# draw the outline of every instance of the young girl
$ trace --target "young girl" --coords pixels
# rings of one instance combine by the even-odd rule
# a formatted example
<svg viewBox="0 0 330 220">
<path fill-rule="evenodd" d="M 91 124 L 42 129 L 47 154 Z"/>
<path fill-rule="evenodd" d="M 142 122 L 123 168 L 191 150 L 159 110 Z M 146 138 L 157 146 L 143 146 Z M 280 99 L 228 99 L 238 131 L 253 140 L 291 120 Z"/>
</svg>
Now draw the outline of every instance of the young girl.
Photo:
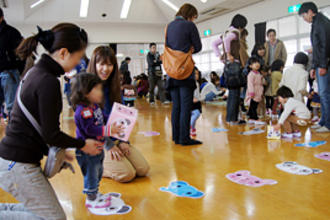
<svg viewBox="0 0 330 220">
<path fill-rule="evenodd" d="M 282 134 L 282 138 L 286 138 L 290 139 L 294 137 L 301 137 L 301 133 L 298 126 L 307 126 L 309 120 L 311 116 L 310 112 L 303 102 L 297 100 L 293 98 L 294 96 L 293 92 L 286 86 L 283 86 L 278 89 L 277 94 L 279 102 L 284 106 L 284 110 L 279 120 L 277 125 L 273 126 L 275 130 L 279 130 L 283 125 L 284 133 Z"/>
<path fill-rule="evenodd" d="M 103 102 L 102 82 L 96 75 L 88 73 L 81 73 L 75 77 L 75 79 L 72 90 L 71 101 L 75 110 L 75 116 L 74 114 L 75 123 L 77 127 L 76 132 L 77 138 L 84 140 L 88 138 L 92 138 L 102 142 L 105 141 L 104 137 L 109 137 L 110 133 L 106 126 L 105 126 L 107 118 L 103 113 L 99 105 Z M 111 196 L 98 193 L 99 182 L 101 181 L 103 170 L 103 166 L 104 152 L 96 156 L 91 156 L 78 149 L 76 151 L 76 157 L 84 178 L 84 188 L 83 193 L 87 194 L 87 197 L 85 205 L 93 214 L 101 214 L 107 211 L 106 208 L 111 205 Z M 111 139 L 107 139 L 105 148 L 106 147 L 109 151 L 114 145 Z M 112 127 L 111 132 L 112 134 L 120 132 L 121 128 L 119 127 Z"/>
<path fill-rule="evenodd" d="M 115 145 L 105 155 L 103 177 L 109 177 L 119 182 L 128 182 L 132 180 L 137 176 L 146 176 L 149 170 L 149 165 L 143 156 L 135 147 L 131 146 L 129 142 L 124 142 L 114 139 Z M 104 46 L 100 46 L 94 50 L 88 67 L 88 71 L 98 76 L 101 80 L 103 84 L 104 102 L 104 111 L 105 115 L 110 115 L 113 103 L 116 102 L 121 103 L 120 78 L 116 56 L 114 52 L 110 47 Z"/>
<path fill-rule="evenodd" d="M 200 116 L 200 115 L 202 112 L 202 108 L 200 99 L 200 93 L 201 77 L 201 73 L 196 66 L 194 71 L 195 73 L 196 85 L 197 87 L 194 92 L 193 103 L 193 105 L 191 115 L 191 136 L 194 137 L 196 136 L 196 130 L 195 126 L 196 122 Z"/>
<path fill-rule="evenodd" d="M 264 122 L 262 122 L 258 121 L 258 117 L 257 110 L 259 102 L 261 102 L 263 98 L 263 77 L 259 71 L 260 69 L 260 63 L 258 59 L 254 57 L 253 57 L 248 60 L 248 61 L 250 72 L 248 75 L 248 79 L 246 97 L 246 103 L 250 103 L 250 105 L 248 113 L 249 119 L 249 123 L 259 124 Z"/>
</svg>

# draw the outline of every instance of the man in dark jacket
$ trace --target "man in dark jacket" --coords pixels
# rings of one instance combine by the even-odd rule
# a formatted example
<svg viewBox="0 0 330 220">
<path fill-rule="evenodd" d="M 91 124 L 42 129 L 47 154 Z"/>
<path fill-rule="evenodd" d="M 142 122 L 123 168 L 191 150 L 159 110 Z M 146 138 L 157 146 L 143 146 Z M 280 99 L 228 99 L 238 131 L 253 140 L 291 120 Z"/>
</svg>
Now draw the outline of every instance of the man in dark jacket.
<svg viewBox="0 0 330 220">
<path fill-rule="evenodd" d="M 11 26 L 6 23 L 2 9 L 0 7 L 0 81 L 1 87 L 0 91 L 3 95 L 5 100 L 6 106 L 9 116 L 15 99 L 16 92 L 19 82 L 20 75 L 18 69 L 21 61 L 17 57 L 15 51 L 18 46 L 23 38 L 18 30 Z M 0 100 L 0 106 L 3 102 L 3 100 Z"/>
<path fill-rule="evenodd" d="M 312 2 L 305 2 L 301 7 L 299 11 L 299 15 L 302 16 L 305 21 L 312 24 L 311 36 L 311 40 L 313 49 L 313 63 L 311 72 L 310 76 L 314 79 L 316 74 L 316 76 L 319 89 L 319 94 L 321 98 L 321 119 L 318 125 L 311 127 L 318 130 L 315 131 L 321 133 L 326 132 L 330 132 L 330 20 L 325 16 L 319 12 L 317 6 Z"/>
<path fill-rule="evenodd" d="M 166 104 L 169 102 L 165 100 L 164 85 L 164 83 L 162 77 L 163 75 L 161 67 L 162 61 L 160 60 L 160 56 L 158 52 L 157 53 L 157 48 L 155 43 L 150 43 L 149 47 L 150 51 L 147 55 L 148 70 L 149 84 L 149 100 L 150 104 L 154 104 L 155 103 L 154 96 L 154 92 L 156 85 L 158 88 L 158 92 L 160 100 L 162 103 Z"/>
</svg>

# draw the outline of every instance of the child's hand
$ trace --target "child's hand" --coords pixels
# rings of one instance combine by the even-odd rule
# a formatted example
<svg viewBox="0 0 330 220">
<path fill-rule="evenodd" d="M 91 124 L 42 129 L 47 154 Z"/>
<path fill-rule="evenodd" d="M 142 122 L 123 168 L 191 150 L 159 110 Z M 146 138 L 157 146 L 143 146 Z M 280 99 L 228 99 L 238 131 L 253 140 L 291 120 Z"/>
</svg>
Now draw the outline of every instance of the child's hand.
<svg viewBox="0 0 330 220">
<path fill-rule="evenodd" d="M 120 161 L 122 158 L 124 156 L 122 151 L 116 146 L 112 147 L 109 151 L 110 157 L 111 155 L 111 160 L 115 160 Z"/>
<path fill-rule="evenodd" d="M 279 131 L 281 129 L 281 125 L 279 124 L 274 125 L 273 127 L 275 131 Z"/>
<path fill-rule="evenodd" d="M 124 131 L 124 128 L 123 130 L 122 125 L 116 125 L 115 123 L 111 125 L 111 134 L 117 134 L 118 135 Z"/>
<path fill-rule="evenodd" d="M 129 144 L 125 143 L 126 142 L 122 142 L 119 144 L 119 148 L 121 149 L 125 156 L 128 156 L 130 153 L 130 148 Z"/>
</svg>

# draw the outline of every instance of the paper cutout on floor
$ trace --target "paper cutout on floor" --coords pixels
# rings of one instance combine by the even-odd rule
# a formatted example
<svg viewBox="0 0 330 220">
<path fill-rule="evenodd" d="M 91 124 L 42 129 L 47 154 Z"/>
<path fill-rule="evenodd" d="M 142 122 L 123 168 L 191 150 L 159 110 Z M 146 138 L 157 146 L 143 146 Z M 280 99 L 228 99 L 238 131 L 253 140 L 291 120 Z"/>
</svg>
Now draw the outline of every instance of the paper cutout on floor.
<svg viewBox="0 0 330 220">
<path fill-rule="evenodd" d="M 204 196 L 204 193 L 200 191 L 194 187 L 189 185 L 187 182 L 181 181 L 175 181 L 170 183 L 169 187 L 162 187 L 159 189 L 160 191 L 169 192 L 175 195 L 180 197 L 195 198 L 200 198 Z"/>
<path fill-rule="evenodd" d="M 219 128 L 214 128 L 213 127 L 212 132 L 218 133 L 216 132 L 227 132 L 228 130 L 229 129 Z"/>
<path fill-rule="evenodd" d="M 330 161 L 330 152 L 321 152 L 323 153 L 317 154 L 315 156 L 316 158 L 324 160 Z"/>
<path fill-rule="evenodd" d="M 313 148 L 317 147 L 321 145 L 323 145 L 327 143 L 326 141 L 313 141 L 315 142 L 302 143 L 294 145 L 297 147 L 304 147 Z"/>
<path fill-rule="evenodd" d="M 267 139 L 272 140 L 280 140 L 281 138 L 281 134 L 280 130 L 276 131 L 272 125 L 268 125 L 267 128 Z"/>
<path fill-rule="evenodd" d="M 276 166 L 277 168 L 283 171 L 291 174 L 300 175 L 304 175 L 317 174 L 323 172 L 321 169 L 311 168 L 310 168 L 306 166 L 301 165 L 295 162 L 282 162 L 284 163 L 276 164 Z"/>
<path fill-rule="evenodd" d="M 252 176 L 248 170 L 242 170 L 234 173 L 230 173 L 226 175 L 226 178 L 235 183 L 242 185 L 253 187 L 260 187 L 266 185 L 272 185 L 277 184 L 277 181 L 270 179 L 262 179 L 258 177 L 254 176 Z"/>
<path fill-rule="evenodd" d="M 143 134 L 145 137 L 158 136 L 161 134 L 159 132 L 151 131 L 142 131 L 140 132 L 139 133 L 139 134 Z"/>
<path fill-rule="evenodd" d="M 241 132 L 238 134 L 245 135 L 249 135 L 260 134 L 265 132 L 265 130 L 258 128 L 254 128 L 256 129 L 248 130 L 250 131 Z"/>
<path fill-rule="evenodd" d="M 125 203 L 121 198 L 121 194 L 119 193 L 110 193 L 111 197 L 111 204 L 110 206 L 103 209 L 99 209 L 88 208 L 88 210 L 92 213 L 96 215 L 112 215 L 125 214 L 129 213 L 132 209 L 131 206 L 125 204 Z"/>
<path fill-rule="evenodd" d="M 218 106 L 226 106 L 227 104 L 227 102 L 225 101 L 207 101 L 206 104 L 208 104 Z"/>
</svg>

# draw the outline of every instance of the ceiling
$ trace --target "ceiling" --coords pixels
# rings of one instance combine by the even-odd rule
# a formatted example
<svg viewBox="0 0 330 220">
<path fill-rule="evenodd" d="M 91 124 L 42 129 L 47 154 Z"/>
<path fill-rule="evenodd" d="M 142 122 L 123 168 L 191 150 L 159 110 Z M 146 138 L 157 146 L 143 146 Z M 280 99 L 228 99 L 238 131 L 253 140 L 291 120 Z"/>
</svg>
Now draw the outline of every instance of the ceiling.
<svg viewBox="0 0 330 220">
<path fill-rule="evenodd" d="M 42 3 L 31 10 L 30 6 L 39 0 L 1 0 L 0 2 L 3 3 L 3 1 L 7 2 L 7 8 L 4 8 L 5 17 L 10 23 L 29 24 L 55 23 L 62 22 L 60 21 L 83 23 L 100 23 L 104 22 L 109 23 L 123 23 L 138 24 L 159 25 L 163 25 L 172 20 L 176 12 L 165 4 L 162 0 L 133 0 L 129 11 L 127 19 L 120 19 L 120 14 L 122 6 L 124 0 L 90 0 L 88 14 L 87 18 L 83 18 L 79 17 L 80 5 L 80 0 L 46 0 Z M 265 0 L 209 0 L 205 3 L 203 3 L 199 0 L 191 0 L 190 3 L 196 6 L 199 11 L 200 15 L 197 22 L 201 22 L 209 19 L 213 17 L 219 16 L 261 1 L 267 1 Z M 188 1 L 182 0 L 168 0 L 178 7 Z M 102 14 L 106 14 L 105 18 Z"/>
</svg>

